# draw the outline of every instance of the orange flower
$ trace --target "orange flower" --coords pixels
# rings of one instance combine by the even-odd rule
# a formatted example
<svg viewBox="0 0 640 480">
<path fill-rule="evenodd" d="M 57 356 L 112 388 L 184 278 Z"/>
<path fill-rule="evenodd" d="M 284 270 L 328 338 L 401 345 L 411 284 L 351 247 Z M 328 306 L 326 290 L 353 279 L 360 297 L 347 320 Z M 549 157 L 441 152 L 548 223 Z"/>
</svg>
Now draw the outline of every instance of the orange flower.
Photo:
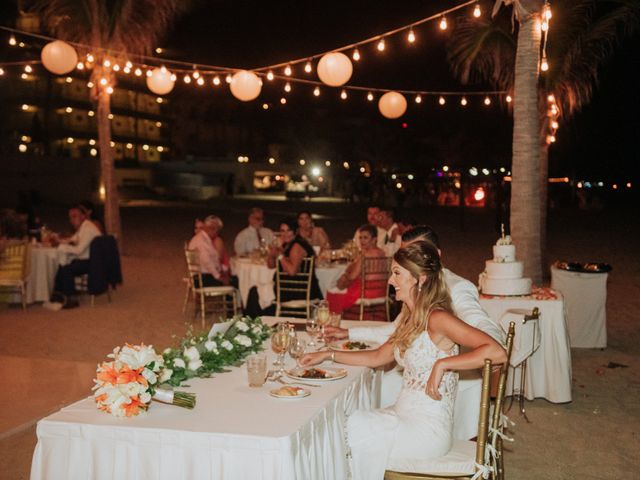
<svg viewBox="0 0 640 480">
<path fill-rule="evenodd" d="M 98 402 L 102 402 L 106 400 L 107 399 L 107 395 L 108 394 L 104 393 L 100 395 L 96 397 L 95 396 L 95 400 L 98 404 Z"/>
<path fill-rule="evenodd" d="M 139 414 L 140 409 L 146 410 L 146 405 L 140 401 L 138 396 L 130 398 L 130 403 L 122 405 L 122 409 L 123 408 L 127 417 L 134 416 Z"/>
<path fill-rule="evenodd" d="M 118 372 L 111 366 L 106 363 L 102 365 L 102 371 L 97 374 L 97 379 L 103 382 L 108 383 L 115 385 L 118 381 Z"/>
<path fill-rule="evenodd" d="M 125 384 L 133 382 L 139 383 L 145 386 L 149 385 L 147 381 L 141 374 L 145 367 L 141 367 L 135 370 L 133 370 L 129 367 L 125 365 L 118 373 L 117 380 L 117 384 Z"/>
</svg>

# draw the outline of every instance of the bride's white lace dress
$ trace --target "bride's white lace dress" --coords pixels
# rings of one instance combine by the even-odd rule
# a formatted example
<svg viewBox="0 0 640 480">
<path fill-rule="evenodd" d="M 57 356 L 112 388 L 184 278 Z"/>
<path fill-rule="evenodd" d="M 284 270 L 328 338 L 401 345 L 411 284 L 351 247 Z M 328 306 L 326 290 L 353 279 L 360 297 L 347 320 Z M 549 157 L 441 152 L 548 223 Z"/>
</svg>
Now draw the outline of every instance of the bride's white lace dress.
<svg viewBox="0 0 640 480">
<path fill-rule="evenodd" d="M 353 480 L 372 480 L 383 479 L 385 470 L 390 459 L 407 458 L 433 458 L 445 455 L 450 450 L 452 442 L 453 410 L 458 380 L 457 372 L 445 372 L 439 389 L 442 399 L 438 401 L 431 398 L 425 392 L 426 384 L 434 364 L 437 359 L 459 354 L 457 345 L 449 353 L 438 349 L 425 330 L 419 335 L 401 357 L 397 348 L 394 353 L 398 364 L 404 367 L 403 386 L 399 397 L 395 405 L 385 409 L 370 411 L 356 411 L 347 420 L 347 438 L 351 459 L 351 472 Z"/>
</svg>

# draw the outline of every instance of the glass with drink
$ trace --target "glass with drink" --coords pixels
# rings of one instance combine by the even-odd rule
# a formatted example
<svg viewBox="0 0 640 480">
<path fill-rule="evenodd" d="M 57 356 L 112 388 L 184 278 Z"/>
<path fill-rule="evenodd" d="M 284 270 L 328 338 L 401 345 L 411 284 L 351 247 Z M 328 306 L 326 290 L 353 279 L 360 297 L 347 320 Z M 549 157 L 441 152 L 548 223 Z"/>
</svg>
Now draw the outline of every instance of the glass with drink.
<svg viewBox="0 0 640 480">
<path fill-rule="evenodd" d="M 265 383 L 267 371 L 267 363 L 265 355 L 252 355 L 247 358 L 246 364 L 249 386 L 254 388 L 261 387 Z"/>
</svg>

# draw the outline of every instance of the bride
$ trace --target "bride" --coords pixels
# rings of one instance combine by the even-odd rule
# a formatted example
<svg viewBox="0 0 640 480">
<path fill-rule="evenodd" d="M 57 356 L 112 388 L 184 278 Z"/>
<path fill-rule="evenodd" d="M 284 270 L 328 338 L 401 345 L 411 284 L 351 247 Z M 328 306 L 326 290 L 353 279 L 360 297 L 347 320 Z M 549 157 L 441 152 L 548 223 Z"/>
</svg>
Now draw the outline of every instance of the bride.
<svg viewBox="0 0 640 480">
<path fill-rule="evenodd" d="M 443 456 L 451 449 L 453 410 L 457 387 L 457 370 L 481 368 L 486 358 L 497 364 L 506 362 L 506 354 L 503 348 L 489 336 L 463 322 L 452 314 L 450 297 L 444 280 L 438 250 L 430 242 L 419 241 L 400 249 L 394 256 L 389 282 L 396 290 L 396 299 L 403 302 L 398 328 L 385 344 L 376 350 L 361 352 L 316 352 L 305 355 L 300 360 L 300 366 L 307 367 L 331 359 L 340 363 L 377 368 L 396 360 L 404 369 L 402 391 L 395 405 L 388 408 L 371 411 L 356 410 L 347 420 L 347 440 L 351 455 L 351 469 L 354 480 L 366 480 L 383 479 L 385 470 L 391 459 L 425 459 Z M 459 344 L 468 348 L 468 353 L 458 353 Z"/>
</svg>

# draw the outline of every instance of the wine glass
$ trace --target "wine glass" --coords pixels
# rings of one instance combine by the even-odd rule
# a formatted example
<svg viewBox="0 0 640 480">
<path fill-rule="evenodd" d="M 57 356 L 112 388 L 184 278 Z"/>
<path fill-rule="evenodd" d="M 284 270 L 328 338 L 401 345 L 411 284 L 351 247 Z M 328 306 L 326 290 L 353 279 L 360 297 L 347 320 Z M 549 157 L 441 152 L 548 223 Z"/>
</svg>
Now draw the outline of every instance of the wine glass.
<svg viewBox="0 0 640 480">
<path fill-rule="evenodd" d="M 284 372 L 284 356 L 288 349 L 291 342 L 291 337 L 288 330 L 278 330 L 272 335 L 271 340 L 271 345 L 273 352 L 278 355 L 276 360 L 272 365 L 279 367 L 276 373 L 280 377 Z"/>
<path fill-rule="evenodd" d="M 325 299 L 318 304 L 316 308 L 316 315 L 317 321 L 320 327 L 321 333 L 321 341 L 324 342 L 324 327 L 329 324 L 330 318 L 330 311 L 328 303 Z"/>
<path fill-rule="evenodd" d="M 289 346 L 289 353 L 292 358 L 297 361 L 305 353 L 306 347 L 306 342 L 302 339 L 296 336 L 294 336 Z"/>
<path fill-rule="evenodd" d="M 309 347 L 316 347 L 317 345 L 314 340 L 320 331 L 320 326 L 316 318 L 309 318 L 306 322 L 306 331 L 310 336 L 311 340 L 308 344 Z"/>
</svg>

